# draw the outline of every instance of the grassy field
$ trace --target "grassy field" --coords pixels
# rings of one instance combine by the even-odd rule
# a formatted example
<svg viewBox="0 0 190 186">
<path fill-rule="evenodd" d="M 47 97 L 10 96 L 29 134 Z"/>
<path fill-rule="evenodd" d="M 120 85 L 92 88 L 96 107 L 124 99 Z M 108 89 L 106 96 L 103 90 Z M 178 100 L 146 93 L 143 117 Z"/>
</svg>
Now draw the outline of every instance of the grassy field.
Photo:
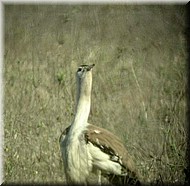
<svg viewBox="0 0 190 186">
<path fill-rule="evenodd" d="M 80 64 L 96 64 L 93 70 L 92 104 L 89 118 L 89 122 L 110 130 L 121 138 L 135 162 L 144 182 L 153 183 L 171 182 L 169 183 L 184 182 L 185 177 L 184 172 L 186 165 L 186 94 L 186 61 L 187 57 L 186 50 L 186 42 L 184 34 L 185 24 L 185 6 L 177 5 L 75 5 L 5 5 L 4 40 L 5 44 L 4 61 L 4 176 L 5 183 L 65 183 L 61 157 L 58 140 L 62 130 L 69 125 L 72 119 L 75 105 L 76 86 L 75 79 L 75 71 Z"/>
</svg>

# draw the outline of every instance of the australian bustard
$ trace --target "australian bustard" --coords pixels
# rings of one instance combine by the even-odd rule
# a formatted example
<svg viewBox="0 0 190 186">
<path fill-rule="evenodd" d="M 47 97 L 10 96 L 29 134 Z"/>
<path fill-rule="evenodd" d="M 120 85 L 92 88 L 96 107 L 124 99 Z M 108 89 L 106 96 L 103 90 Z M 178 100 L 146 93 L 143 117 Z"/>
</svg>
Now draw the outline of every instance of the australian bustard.
<svg viewBox="0 0 190 186">
<path fill-rule="evenodd" d="M 138 175 L 137 171 L 132 160 L 128 154 L 127 150 L 118 137 L 113 134 L 105 129 L 98 127 L 87 122 L 90 110 L 91 98 L 92 76 L 92 68 L 94 67 L 94 63 L 93 65 L 81 65 L 78 69 L 76 73 L 77 85 L 77 102 L 75 116 L 70 126 L 65 129 L 62 133 L 59 140 L 64 164 L 64 169 L 66 177 L 67 183 L 82 184 L 86 184 L 88 179 L 89 174 L 94 170 L 96 170 L 104 176 L 113 184 L 117 183 L 124 184 L 139 184 Z M 100 182 L 100 176 L 99 178 L 99 184 Z"/>
</svg>

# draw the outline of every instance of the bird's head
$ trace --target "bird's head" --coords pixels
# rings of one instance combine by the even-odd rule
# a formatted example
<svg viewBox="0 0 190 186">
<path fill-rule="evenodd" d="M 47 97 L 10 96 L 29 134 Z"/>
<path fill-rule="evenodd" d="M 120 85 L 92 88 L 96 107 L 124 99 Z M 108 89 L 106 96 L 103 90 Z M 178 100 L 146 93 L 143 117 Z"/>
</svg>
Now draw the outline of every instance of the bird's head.
<svg viewBox="0 0 190 186">
<path fill-rule="evenodd" d="M 90 65 L 80 65 L 78 68 L 77 73 L 77 77 L 81 79 L 86 78 L 84 77 L 89 75 L 87 74 L 91 74 L 91 72 L 92 68 L 96 65 L 94 64 Z"/>
</svg>

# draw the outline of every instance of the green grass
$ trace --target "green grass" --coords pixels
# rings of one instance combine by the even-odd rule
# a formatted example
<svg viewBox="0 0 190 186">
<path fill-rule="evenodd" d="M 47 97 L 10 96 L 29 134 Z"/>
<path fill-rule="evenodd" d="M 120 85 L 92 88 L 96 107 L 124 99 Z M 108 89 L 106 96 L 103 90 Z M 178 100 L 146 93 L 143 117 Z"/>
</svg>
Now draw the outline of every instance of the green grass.
<svg viewBox="0 0 190 186">
<path fill-rule="evenodd" d="M 32 182 L 43 183 L 61 183 L 65 182 L 58 140 L 62 130 L 69 125 L 73 117 L 76 90 L 75 71 L 80 64 L 96 64 L 93 70 L 92 106 L 89 118 L 89 122 L 108 129 L 120 137 L 125 144 L 145 182 L 171 182 L 184 182 L 185 177 L 183 170 L 186 166 L 185 156 L 186 146 L 186 46 L 184 34 L 185 24 L 185 6 L 167 5 L 146 5 L 141 6 L 133 5 L 84 5 L 58 5 L 5 5 L 5 32 L 4 83 L 4 175 L 5 183 L 28 183 Z"/>
</svg>

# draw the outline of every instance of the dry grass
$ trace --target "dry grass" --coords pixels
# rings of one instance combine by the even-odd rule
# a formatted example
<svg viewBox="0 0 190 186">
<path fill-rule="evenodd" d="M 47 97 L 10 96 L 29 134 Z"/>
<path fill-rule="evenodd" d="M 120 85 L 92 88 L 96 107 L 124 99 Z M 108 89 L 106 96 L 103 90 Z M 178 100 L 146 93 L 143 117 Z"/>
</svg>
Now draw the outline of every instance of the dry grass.
<svg viewBox="0 0 190 186">
<path fill-rule="evenodd" d="M 64 176 L 58 141 L 60 133 L 72 121 L 75 101 L 75 72 L 78 65 L 96 63 L 93 73 L 92 105 L 89 122 L 108 129 L 118 135 L 126 145 L 136 164 L 145 182 L 159 183 L 166 182 L 184 182 L 185 176 L 183 170 L 186 166 L 185 158 L 186 144 L 186 92 L 186 53 L 184 32 L 185 24 L 185 6 L 163 5 L 148 6 L 126 5 L 103 5 L 99 6 L 59 5 L 34 5 L 5 5 L 5 46 L 4 69 L 4 131 L 5 135 L 4 144 L 4 177 L 5 183 L 28 183 L 32 182 L 43 183 L 64 183 Z"/>
</svg>

